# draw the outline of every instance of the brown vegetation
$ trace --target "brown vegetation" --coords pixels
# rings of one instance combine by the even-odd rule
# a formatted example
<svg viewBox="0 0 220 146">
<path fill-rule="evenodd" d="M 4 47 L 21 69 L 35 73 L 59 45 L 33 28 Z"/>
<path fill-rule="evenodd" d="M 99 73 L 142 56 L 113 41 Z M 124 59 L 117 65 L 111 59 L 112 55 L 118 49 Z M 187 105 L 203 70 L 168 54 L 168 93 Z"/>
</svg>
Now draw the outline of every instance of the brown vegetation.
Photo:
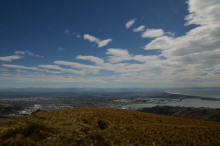
<svg viewBox="0 0 220 146">
<path fill-rule="evenodd" d="M 0 124 L 0 145 L 27 145 L 25 146 L 34 145 L 84 145 L 103 146 L 120 145 L 124 146 L 131 145 L 157 145 L 162 146 L 171 145 L 184 146 L 197 145 L 216 146 L 220 145 L 220 123 L 174 117 L 153 114 L 143 113 L 135 111 L 115 109 L 96 107 L 78 107 L 76 108 L 69 108 L 47 111 L 41 111 L 25 117 L 18 117 L 12 121 Z"/>
<path fill-rule="evenodd" d="M 137 111 L 149 113 L 159 114 L 163 115 L 167 115 L 171 116 L 187 118 L 198 119 L 202 120 L 211 121 L 220 122 L 220 109 L 206 108 L 189 108 L 174 106 L 175 107 L 169 106 L 155 106 L 157 107 L 150 108 L 146 108 L 138 109 Z"/>
</svg>

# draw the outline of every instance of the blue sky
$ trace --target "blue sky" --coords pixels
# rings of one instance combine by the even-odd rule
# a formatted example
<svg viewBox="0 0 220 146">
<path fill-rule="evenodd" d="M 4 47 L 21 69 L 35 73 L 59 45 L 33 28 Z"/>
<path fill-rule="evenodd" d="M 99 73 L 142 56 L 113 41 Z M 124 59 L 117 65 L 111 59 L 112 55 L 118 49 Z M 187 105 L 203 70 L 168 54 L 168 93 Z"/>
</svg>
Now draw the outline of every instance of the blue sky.
<svg viewBox="0 0 220 146">
<path fill-rule="evenodd" d="M 10 1 L 0 1 L 0 88 L 44 87 L 53 87 L 57 88 L 68 87 L 99 87 L 103 88 L 116 87 L 139 87 L 143 88 L 156 87 L 209 87 L 220 86 L 220 19 L 220 1 L 216 0 L 194 0 L 184 1 L 168 0 L 140 1 L 124 0 L 118 1 L 114 0 L 68 1 L 46 1 L 8 0 Z"/>
</svg>

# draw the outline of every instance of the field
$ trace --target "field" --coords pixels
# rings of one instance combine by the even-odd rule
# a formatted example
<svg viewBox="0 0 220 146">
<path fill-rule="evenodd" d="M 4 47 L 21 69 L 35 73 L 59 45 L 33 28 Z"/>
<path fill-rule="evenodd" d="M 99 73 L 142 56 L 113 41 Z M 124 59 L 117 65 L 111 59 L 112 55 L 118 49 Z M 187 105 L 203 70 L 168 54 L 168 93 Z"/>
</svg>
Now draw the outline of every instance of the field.
<svg viewBox="0 0 220 146">
<path fill-rule="evenodd" d="M 96 107 L 77 107 L 75 108 L 67 108 L 56 110 L 37 112 L 29 116 L 18 117 L 11 121 L 0 123 L 0 145 L 19 145 L 17 146 L 24 145 L 28 146 L 31 145 L 56 145 L 61 146 L 66 145 L 74 145 L 109 146 L 113 145 L 132 146 L 140 145 L 159 146 L 173 145 L 178 146 L 203 145 L 210 146 L 220 146 L 220 123 L 216 122 L 211 122 L 199 120 L 175 117 L 153 114 L 139 112 L 135 111 Z"/>
</svg>

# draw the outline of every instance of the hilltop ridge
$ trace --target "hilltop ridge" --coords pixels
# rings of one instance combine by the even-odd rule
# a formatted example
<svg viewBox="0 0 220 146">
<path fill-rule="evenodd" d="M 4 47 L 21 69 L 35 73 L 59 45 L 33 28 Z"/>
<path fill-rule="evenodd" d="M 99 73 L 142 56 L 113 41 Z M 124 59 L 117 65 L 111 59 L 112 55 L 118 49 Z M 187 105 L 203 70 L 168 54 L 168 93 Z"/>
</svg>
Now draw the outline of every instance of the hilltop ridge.
<svg viewBox="0 0 220 146">
<path fill-rule="evenodd" d="M 136 110 L 142 112 L 158 114 L 165 115 L 173 116 L 178 117 L 189 118 L 194 119 L 198 119 L 202 120 L 211 121 L 220 122 L 220 109 L 206 108 L 201 107 L 201 108 L 186 107 L 174 106 L 157 106 L 149 108 L 147 107 Z"/>
<path fill-rule="evenodd" d="M 220 123 L 216 122 L 211 122 L 199 120 L 181 118 L 140 112 L 128 110 L 94 107 L 76 107 L 72 108 L 67 108 L 55 110 L 37 112 L 29 116 L 19 117 L 6 123 L 0 124 L 0 145 L 61 145 L 96 145 L 100 146 L 123 145 L 175 145 L 215 145 L 220 145 Z"/>
</svg>

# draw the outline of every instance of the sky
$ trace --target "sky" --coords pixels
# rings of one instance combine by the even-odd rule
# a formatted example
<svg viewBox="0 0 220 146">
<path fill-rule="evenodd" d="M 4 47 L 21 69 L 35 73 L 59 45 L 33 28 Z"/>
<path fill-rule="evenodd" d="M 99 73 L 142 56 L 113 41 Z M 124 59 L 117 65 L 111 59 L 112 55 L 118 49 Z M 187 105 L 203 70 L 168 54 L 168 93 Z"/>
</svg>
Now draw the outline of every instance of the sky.
<svg viewBox="0 0 220 146">
<path fill-rule="evenodd" d="M 220 0 L 190 0 L 186 1 L 182 0 L 156 0 L 152 1 L 140 0 L 136 1 L 132 0 L 79 0 L 40 0 L 36 1 L 22 0 L 8 0 L 0 2 L 0 88 L 23 88 L 27 87 L 58 88 L 74 87 L 83 88 L 161 88 L 204 87 L 220 87 Z"/>
</svg>

